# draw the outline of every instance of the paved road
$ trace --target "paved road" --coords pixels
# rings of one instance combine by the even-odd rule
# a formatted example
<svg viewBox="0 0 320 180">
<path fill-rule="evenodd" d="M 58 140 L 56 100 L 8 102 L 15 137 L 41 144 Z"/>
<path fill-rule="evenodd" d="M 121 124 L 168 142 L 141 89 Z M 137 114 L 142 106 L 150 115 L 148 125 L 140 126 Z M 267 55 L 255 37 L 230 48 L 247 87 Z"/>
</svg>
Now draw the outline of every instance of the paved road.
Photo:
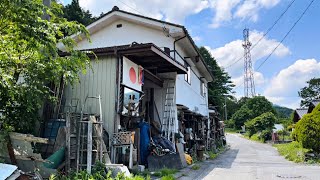
<svg viewBox="0 0 320 180">
<path fill-rule="evenodd" d="M 190 179 L 194 180 L 198 179 L 215 180 L 252 180 L 256 179 L 269 180 L 293 179 L 300 180 L 320 180 L 320 167 L 293 163 L 286 160 L 281 156 L 278 153 L 276 149 L 269 145 L 250 141 L 234 134 L 229 134 L 227 137 L 227 141 L 230 146 L 230 150 L 221 155 L 216 159 L 212 161 L 206 161 L 201 164 L 201 169 L 196 171 L 190 170 L 183 173 L 188 175 L 178 179 L 186 180 Z"/>
</svg>

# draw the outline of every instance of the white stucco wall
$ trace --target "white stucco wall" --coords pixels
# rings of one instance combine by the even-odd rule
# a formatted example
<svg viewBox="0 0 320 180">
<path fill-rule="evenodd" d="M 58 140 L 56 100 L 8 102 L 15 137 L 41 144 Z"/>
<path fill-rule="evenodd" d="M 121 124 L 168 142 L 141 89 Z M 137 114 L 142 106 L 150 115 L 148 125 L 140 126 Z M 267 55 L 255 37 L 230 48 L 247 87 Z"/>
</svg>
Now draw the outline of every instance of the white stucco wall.
<svg viewBox="0 0 320 180">
<path fill-rule="evenodd" d="M 188 107 L 189 109 L 193 111 L 201 114 L 205 116 L 209 116 L 208 112 L 208 108 L 207 95 L 208 94 L 207 89 L 207 84 L 205 81 L 205 89 L 204 96 L 201 95 L 200 85 L 200 81 L 193 71 L 191 73 L 191 84 L 190 84 L 184 79 L 184 75 L 178 75 L 176 81 L 176 102 L 177 104 L 181 104 Z"/>
<path fill-rule="evenodd" d="M 78 43 L 78 49 L 86 49 L 104 47 L 123 45 L 130 44 L 133 42 L 142 43 L 152 43 L 161 48 L 166 47 L 170 48 L 172 51 L 174 48 L 174 38 L 166 36 L 163 31 L 151 28 L 123 20 L 117 20 L 99 31 L 91 35 L 91 39 L 92 43 L 90 43 L 85 39 Z M 191 74 L 191 85 L 184 81 L 184 75 L 178 75 L 176 78 L 176 103 L 185 105 L 191 110 L 196 110 L 203 115 L 208 116 L 207 97 L 201 96 L 200 91 L 200 79 L 197 77 L 201 77 L 201 76 L 197 69 L 193 66 L 193 71 Z M 182 57 L 187 57 L 191 56 L 180 47 L 177 42 L 176 49 Z M 177 59 L 180 63 L 185 64 L 177 55 Z M 117 24 L 122 24 L 122 28 L 116 28 Z M 206 82 L 205 84 L 206 88 L 207 86 Z M 160 109 L 163 107 L 157 107 Z M 197 75 L 196 77 L 195 72 Z"/>
</svg>

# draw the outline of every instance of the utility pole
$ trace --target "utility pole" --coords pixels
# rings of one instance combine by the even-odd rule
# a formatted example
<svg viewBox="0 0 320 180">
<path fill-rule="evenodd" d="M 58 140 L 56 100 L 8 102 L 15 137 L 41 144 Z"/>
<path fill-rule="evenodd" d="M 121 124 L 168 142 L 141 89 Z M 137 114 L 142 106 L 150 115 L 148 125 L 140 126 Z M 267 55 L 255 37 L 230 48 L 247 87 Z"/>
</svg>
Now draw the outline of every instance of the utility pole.
<svg viewBox="0 0 320 180">
<path fill-rule="evenodd" d="M 227 119 L 227 109 L 226 98 L 226 94 L 225 97 L 225 106 L 224 104 L 225 110 L 225 122 Z"/>
<path fill-rule="evenodd" d="M 255 87 L 253 73 L 252 63 L 251 58 L 251 54 L 250 49 L 252 44 L 251 43 L 249 40 L 249 29 L 247 28 L 246 27 L 243 31 L 243 36 L 244 40 L 242 45 L 244 49 L 244 96 L 247 97 L 251 97 L 255 96 Z"/>
</svg>

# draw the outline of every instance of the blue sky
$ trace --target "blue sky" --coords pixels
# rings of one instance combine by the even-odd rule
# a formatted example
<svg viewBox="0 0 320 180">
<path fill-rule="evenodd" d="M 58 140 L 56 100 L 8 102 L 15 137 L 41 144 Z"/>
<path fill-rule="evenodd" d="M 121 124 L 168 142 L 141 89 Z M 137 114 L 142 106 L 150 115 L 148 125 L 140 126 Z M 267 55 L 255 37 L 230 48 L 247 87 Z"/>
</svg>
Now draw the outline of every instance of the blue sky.
<svg viewBox="0 0 320 180">
<path fill-rule="evenodd" d="M 207 47 L 221 66 L 225 68 L 243 55 L 242 40 L 242 32 L 245 27 L 250 28 L 250 41 L 255 44 L 293 0 L 178 0 L 174 1 L 166 0 L 150 0 L 146 1 L 142 0 L 79 0 L 80 4 L 83 8 L 88 9 L 95 15 L 99 15 L 102 12 L 108 12 L 115 4 L 121 9 L 168 21 L 185 25 L 192 36 L 198 45 Z M 300 100 L 297 92 L 306 85 L 306 81 L 314 77 L 320 77 L 320 22 L 318 18 L 320 15 L 320 1 L 315 0 L 308 11 L 271 57 L 260 69 L 256 70 L 262 62 L 272 50 L 281 40 L 312 0 L 296 0 L 274 28 L 269 33 L 252 51 L 252 55 L 255 74 L 256 92 L 267 97 L 271 101 L 276 104 L 293 108 L 298 108 Z M 239 97 L 243 96 L 243 59 L 229 68 L 224 69 L 231 75 L 233 81 L 237 85 L 235 97 Z M 62 0 L 64 4 L 70 3 L 71 0 Z"/>
</svg>

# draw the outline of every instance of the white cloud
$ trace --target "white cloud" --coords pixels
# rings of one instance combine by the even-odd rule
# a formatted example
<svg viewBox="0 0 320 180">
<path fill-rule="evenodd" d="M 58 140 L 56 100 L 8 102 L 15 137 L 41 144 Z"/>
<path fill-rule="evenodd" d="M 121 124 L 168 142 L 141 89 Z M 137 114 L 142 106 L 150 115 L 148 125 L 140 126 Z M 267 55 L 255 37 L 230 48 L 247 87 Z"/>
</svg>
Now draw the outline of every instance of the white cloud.
<svg viewBox="0 0 320 180">
<path fill-rule="evenodd" d="M 202 41 L 202 38 L 200 36 L 195 36 L 191 38 L 196 42 L 198 42 Z"/>
<path fill-rule="evenodd" d="M 243 58 L 240 61 L 239 58 L 243 57 L 244 51 L 242 45 L 243 41 L 239 39 L 228 43 L 221 47 L 215 49 L 209 48 L 211 47 L 206 47 L 216 59 L 219 65 L 228 69 L 225 70 L 233 77 L 236 78 L 243 74 Z M 269 55 L 272 51 L 279 43 L 276 39 L 269 39 L 265 37 L 263 39 L 263 33 L 256 31 L 251 31 L 250 34 L 250 40 L 253 45 L 261 39 L 258 45 L 253 48 L 251 52 L 251 56 L 253 65 L 260 59 L 265 57 Z M 282 57 L 290 54 L 290 50 L 284 45 L 282 43 L 274 53 L 273 56 Z M 233 63 L 237 60 L 239 60 L 236 64 Z M 231 64 L 234 65 L 230 66 Z M 231 67 L 227 68 L 229 66 Z"/>
<path fill-rule="evenodd" d="M 248 19 L 254 22 L 258 20 L 259 16 L 259 12 L 263 9 L 269 9 L 279 4 L 280 0 L 211 0 L 211 6 L 215 11 L 215 15 L 212 22 L 211 27 L 216 28 L 220 27 L 222 23 L 228 22 L 234 19 L 238 19 L 239 18 L 243 20 Z"/>
<path fill-rule="evenodd" d="M 174 0 L 176 1 L 168 0 L 134 0 L 136 1 L 128 0 L 79 0 L 80 4 L 83 8 L 91 11 L 95 16 L 99 16 L 103 12 L 105 13 L 111 10 L 113 6 L 118 6 L 120 9 L 138 14 L 140 14 L 154 18 L 161 19 L 172 22 L 177 23 L 183 24 L 186 17 L 200 12 L 205 9 L 211 9 L 213 13 L 212 14 L 212 21 L 210 26 L 216 28 L 227 22 L 231 21 L 235 19 L 241 19 L 258 20 L 259 12 L 263 9 L 268 9 L 273 7 L 277 5 L 281 0 L 186 0 Z M 66 5 L 67 0 L 58 0 Z"/>
<path fill-rule="evenodd" d="M 276 104 L 285 105 L 289 107 L 296 108 L 299 106 L 300 101 L 298 97 L 298 91 L 307 85 L 306 81 L 307 81 L 314 77 L 320 77 L 320 63 L 315 59 L 307 59 L 303 60 L 298 60 L 290 66 L 280 71 L 270 82 L 265 90 L 263 94 Z"/>
<path fill-rule="evenodd" d="M 211 6 L 215 11 L 215 15 L 213 19 L 213 21 L 211 25 L 214 28 L 218 28 L 221 24 L 221 22 L 230 21 L 232 18 L 232 9 L 242 1 L 240 0 L 214 0 L 212 1 L 211 2 Z"/>
<path fill-rule="evenodd" d="M 255 22 L 256 21 L 258 20 L 259 16 L 259 11 L 262 9 L 268 9 L 273 7 L 277 5 L 280 1 L 281 0 L 246 0 L 238 7 L 234 15 L 234 17 L 244 19 L 249 19 Z"/>
<path fill-rule="evenodd" d="M 149 1 L 141 0 L 137 0 L 133 1 L 129 0 L 120 0 L 122 1 L 114 0 L 79 0 L 80 4 L 82 8 L 89 9 L 94 15 L 98 15 L 102 12 L 107 12 L 111 10 L 113 6 L 117 5 L 120 9 L 138 14 L 140 14 L 158 19 L 163 19 L 172 22 L 179 23 L 183 23 L 184 19 L 189 15 L 198 13 L 204 9 L 208 8 L 208 1 L 204 0 L 196 0 L 192 1 L 178 0 L 173 1 L 169 0 L 147 0 Z"/>
</svg>

